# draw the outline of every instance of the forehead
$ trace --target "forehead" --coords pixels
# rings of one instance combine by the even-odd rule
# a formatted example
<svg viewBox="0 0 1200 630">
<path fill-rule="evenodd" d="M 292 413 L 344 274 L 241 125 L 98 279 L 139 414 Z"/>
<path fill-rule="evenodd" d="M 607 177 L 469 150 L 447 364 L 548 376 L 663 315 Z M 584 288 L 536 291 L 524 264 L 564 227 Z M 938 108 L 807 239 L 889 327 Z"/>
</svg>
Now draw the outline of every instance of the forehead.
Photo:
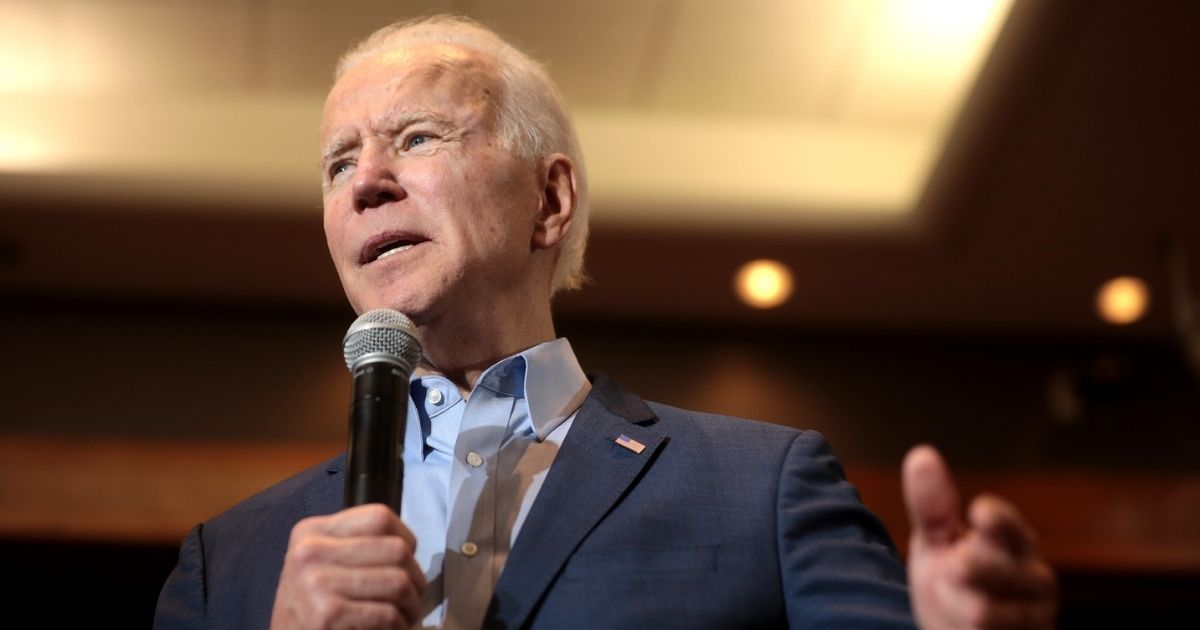
<svg viewBox="0 0 1200 630">
<path fill-rule="evenodd" d="M 335 84 L 326 100 L 322 121 L 321 135 L 324 139 L 347 113 L 361 113 L 379 119 L 390 117 L 412 110 L 430 110 L 452 118 L 456 112 L 491 113 L 499 87 L 498 73 L 493 61 L 481 52 L 453 44 L 422 42 L 382 51 L 362 60 L 350 68 Z"/>
</svg>

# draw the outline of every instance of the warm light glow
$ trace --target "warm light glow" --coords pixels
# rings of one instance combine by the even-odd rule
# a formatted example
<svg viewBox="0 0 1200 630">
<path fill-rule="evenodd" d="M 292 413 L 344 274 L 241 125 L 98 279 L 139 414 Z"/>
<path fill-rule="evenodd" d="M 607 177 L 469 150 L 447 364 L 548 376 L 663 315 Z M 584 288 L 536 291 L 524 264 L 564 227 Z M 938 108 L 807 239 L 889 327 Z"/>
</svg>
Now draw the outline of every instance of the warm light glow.
<svg viewBox="0 0 1200 630">
<path fill-rule="evenodd" d="M 1117 325 L 1130 324 L 1142 318 L 1146 312 L 1149 302 L 1149 290 L 1145 282 L 1138 278 L 1130 276 L 1121 276 L 1110 280 L 1101 285 L 1097 293 L 1096 305 L 1099 316 L 1106 322 Z"/>
<path fill-rule="evenodd" d="M 50 142 L 19 129 L 19 120 L 10 125 L 0 120 L 0 172 L 23 172 L 48 170 L 59 162 Z M 0 113 L 5 109 L 0 106 Z"/>
<path fill-rule="evenodd" d="M 56 72 L 53 23 L 54 13 L 35 3 L 0 3 L 0 93 L 51 88 L 57 78 Z"/>
<path fill-rule="evenodd" d="M 749 306 L 762 309 L 771 308 L 781 305 L 789 299 L 792 293 L 793 285 L 792 273 L 786 266 L 774 260 L 758 259 L 747 263 L 740 268 L 735 279 L 735 288 L 738 295 Z"/>
<path fill-rule="evenodd" d="M 944 45 L 951 43 L 956 46 L 971 45 L 983 34 L 995 26 L 991 23 L 1007 12 L 1010 2 L 993 0 L 896 0 L 888 4 L 885 13 L 891 27 L 909 37 L 911 45 L 918 46 Z"/>
<path fill-rule="evenodd" d="M 530 48 L 551 63 L 568 96 L 587 159 L 597 222 L 619 225 L 687 226 L 721 231 L 907 229 L 950 128 L 1015 0 L 887 0 L 815 2 L 771 0 L 751 3 L 675 3 L 669 43 L 648 53 L 633 45 L 614 50 L 605 3 L 570 3 L 569 16 L 585 21 L 576 42 L 528 31 Z M 264 178 L 301 182 L 293 203 L 271 197 L 271 206 L 306 212 L 313 138 L 324 100 L 324 80 L 309 81 L 329 59 L 286 52 L 285 44 L 320 32 L 320 26 L 296 24 L 286 11 L 245 12 L 216 3 L 0 2 L 0 171 L 69 173 L 94 181 L 118 174 L 140 179 L 203 182 L 179 195 L 210 194 L 218 176 L 229 195 L 279 195 L 280 187 L 265 185 Z M 636 38 L 660 38 L 664 27 L 641 8 L 619 21 Z M 260 27 L 290 35 L 256 52 L 224 44 Z M 518 25 L 538 16 L 534 3 L 514 3 L 503 20 Z M 238 69 L 268 67 L 265 89 L 247 90 Z M 496 14 L 479 5 L 483 21 Z"/>
</svg>

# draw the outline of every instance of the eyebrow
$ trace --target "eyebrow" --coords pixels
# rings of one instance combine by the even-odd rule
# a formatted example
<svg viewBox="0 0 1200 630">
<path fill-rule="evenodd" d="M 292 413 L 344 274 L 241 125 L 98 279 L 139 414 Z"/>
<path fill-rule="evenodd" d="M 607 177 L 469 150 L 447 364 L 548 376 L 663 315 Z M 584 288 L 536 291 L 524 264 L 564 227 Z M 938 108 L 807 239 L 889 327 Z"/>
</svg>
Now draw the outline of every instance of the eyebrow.
<svg viewBox="0 0 1200 630">
<path fill-rule="evenodd" d="M 386 116 L 377 121 L 377 126 L 392 132 L 399 132 L 415 123 L 422 122 L 432 122 L 436 124 L 445 126 L 450 124 L 449 120 L 443 116 L 435 112 L 427 110 L 418 110 L 396 115 Z"/>
<path fill-rule="evenodd" d="M 343 136 L 334 140 L 330 145 L 323 153 L 319 162 L 319 166 L 323 166 L 348 149 L 360 143 L 357 137 L 351 137 Z"/>
<path fill-rule="evenodd" d="M 451 122 L 445 117 L 435 112 L 427 110 L 419 110 L 396 115 L 386 116 L 375 122 L 374 127 L 385 129 L 392 133 L 398 133 L 415 123 L 424 122 L 430 122 L 442 126 L 452 126 Z M 320 164 L 324 165 L 348 149 L 361 143 L 357 135 L 353 137 L 343 136 L 334 140 L 322 155 Z"/>
</svg>

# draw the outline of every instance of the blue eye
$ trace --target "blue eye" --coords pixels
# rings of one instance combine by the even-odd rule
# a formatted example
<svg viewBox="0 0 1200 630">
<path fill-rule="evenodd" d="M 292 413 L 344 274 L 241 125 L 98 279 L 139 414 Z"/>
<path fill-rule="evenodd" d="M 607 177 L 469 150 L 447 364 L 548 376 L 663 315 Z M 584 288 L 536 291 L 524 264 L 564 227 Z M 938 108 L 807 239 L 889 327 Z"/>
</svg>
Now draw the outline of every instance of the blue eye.
<svg viewBox="0 0 1200 630">
<path fill-rule="evenodd" d="M 333 163 L 329 170 L 329 174 L 330 178 L 334 178 L 348 170 L 350 165 L 349 161 L 344 160 Z"/>
<path fill-rule="evenodd" d="M 413 148 L 420 145 L 425 143 L 432 139 L 432 136 L 425 134 L 415 134 L 409 138 L 408 143 L 409 148 Z"/>
</svg>

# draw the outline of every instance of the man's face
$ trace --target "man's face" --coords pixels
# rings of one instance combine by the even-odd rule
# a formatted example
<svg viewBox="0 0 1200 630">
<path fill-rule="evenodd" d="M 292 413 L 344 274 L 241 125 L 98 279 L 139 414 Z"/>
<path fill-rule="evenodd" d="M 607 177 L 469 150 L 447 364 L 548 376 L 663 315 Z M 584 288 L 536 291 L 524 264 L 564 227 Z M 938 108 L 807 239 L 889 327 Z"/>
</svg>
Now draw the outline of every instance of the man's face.
<svg viewBox="0 0 1200 630">
<path fill-rule="evenodd" d="M 531 241 L 539 209 L 539 186 L 534 168 L 500 146 L 494 132 L 496 120 L 490 98 L 501 89 L 489 58 L 456 46 L 430 43 L 386 52 L 359 62 L 336 83 L 326 102 L 321 130 L 325 229 L 329 249 L 346 293 L 356 312 L 385 307 L 403 311 L 420 326 L 456 309 L 488 309 L 515 292 L 528 292 L 532 276 Z"/>
</svg>

